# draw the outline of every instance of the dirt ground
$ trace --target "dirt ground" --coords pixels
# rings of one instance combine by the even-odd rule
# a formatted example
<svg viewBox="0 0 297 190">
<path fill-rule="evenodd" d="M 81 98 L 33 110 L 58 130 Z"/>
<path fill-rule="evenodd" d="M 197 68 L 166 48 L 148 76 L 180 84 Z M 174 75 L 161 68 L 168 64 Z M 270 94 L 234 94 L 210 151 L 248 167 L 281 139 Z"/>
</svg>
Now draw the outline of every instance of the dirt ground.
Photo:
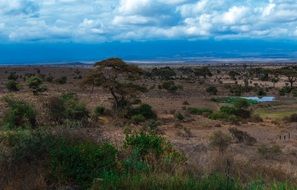
<svg viewBox="0 0 297 190">
<path fill-rule="evenodd" d="M 229 96 L 229 91 L 223 86 L 226 84 L 233 84 L 236 82 L 230 79 L 226 72 L 222 72 L 211 77 L 205 80 L 189 81 L 176 79 L 175 82 L 183 86 L 182 90 L 172 93 L 156 88 L 162 81 L 145 79 L 147 80 L 141 81 L 148 86 L 157 86 L 140 97 L 143 102 L 151 105 L 157 114 L 161 124 L 158 128 L 160 133 L 178 149 L 185 153 L 189 165 L 196 168 L 204 168 L 206 171 L 212 165 L 216 151 L 209 146 L 210 136 L 216 131 L 220 130 L 228 134 L 229 127 L 236 127 L 241 130 L 246 132 L 257 140 L 256 144 L 252 146 L 245 145 L 234 141 L 227 151 L 228 155 L 238 164 L 242 167 L 246 165 L 252 165 L 260 171 L 268 171 L 262 168 L 274 169 L 280 175 L 283 173 L 287 174 L 282 178 L 293 178 L 297 179 L 297 123 L 286 123 L 283 119 L 284 117 L 297 112 L 297 99 L 293 97 L 279 97 L 277 89 L 270 90 L 267 95 L 276 96 L 276 101 L 271 103 L 264 103 L 261 105 L 256 105 L 251 108 L 253 112 L 258 114 L 263 118 L 263 122 L 246 122 L 235 124 L 221 121 L 211 120 L 204 116 L 192 115 L 184 121 L 177 121 L 174 116 L 176 112 L 185 113 L 185 107 L 209 108 L 215 111 L 219 109 L 220 104 L 211 100 L 212 97 L 223 96 Z M 56 95 L 66 92 L 73 92 L 77 93 L 79 97 L 87 106 L 89 110 L 93 110 L 98 104 L 107 107 L 111 106 L 110 95 L 106 93 L 103 89 L 96 88 L 92 94 L 90 88 L 82 87 L 80 79 L 74 79 L 76 74 L 75 71 L 79 70 L 79 74 L 83 77 L 89 72 L 89 68 L 55 67 L 2 67 L 0 70 L 0 96 L 3 97 L 10 94 L 5 88 L 5 84 L 9 73 L 15 72 L 19 75 L 24 75 L 27 73 L 39 73 L 45 75 L 51 74 L 54 78 L 66 76 L 68 80 L 66 84 L 46 83 L 49 90 L 38 96 L 34 96 L 23 80 L 18 78 L 22 85 L 22 89 L 18 92 L 13 93 L 13 95 L 32 102 L 40 111 L 42 116 L 42 105 L 47 97 Z M 96 141 L 104 139 L 112 140 L 116 146 L 121 146 L 126 127 L 122 126 L 114 126 L 114 118 L 106 117 L 98 126 L 90 128 L 72 129 L 75 132 L 86 136 Z M 263 145 L 278 145 L 282 153 L 272 158 L 265 158 L 258 153 L 258 148 Z M 218 89 L 218 94 L 215 96 L 210 96 L 205 89 L 210 85 L 215 85 Z M 268 81 L 262 82 L 255 78 L 250 84 L 252 87 L 255 82 L 264 87 L 272 87 L 273 83 Z M 281 78 L 281 80 L 276 84 L 276 89 L 285 86 L 285 78 Z M 243 84 L 243 80 L 238 79 L 237 84 Z M 250 92 L 244 95 L 255 95 L 255 92 Z M 185 100 L 190 105 L 184 105 Z M 1 102 L 0 107 L 6 106 Z M 1 109 L 0 114 L 3 115 L 3 109 Z M 221 83 L 215 79 L 220 78 Z"/>
</svg>

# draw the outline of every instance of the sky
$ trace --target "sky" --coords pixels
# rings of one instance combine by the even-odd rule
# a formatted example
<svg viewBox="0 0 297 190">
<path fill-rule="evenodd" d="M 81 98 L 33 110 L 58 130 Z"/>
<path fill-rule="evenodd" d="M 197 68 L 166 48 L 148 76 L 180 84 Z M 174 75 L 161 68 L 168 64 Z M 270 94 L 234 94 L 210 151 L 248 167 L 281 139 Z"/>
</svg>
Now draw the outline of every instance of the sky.
<svg viewBox="0 0 297 190">
<path fill-rule="evenodd" d="M 158 54 L 156 49 L 160 44 L 165 48 L 170 49 L 174 44 L 185 45 L 173 52 L 175 57 L 178 51 L 190 53 L 187 48 L 194 48 L 192 56 L 203 53 L 201 45 L 211 45 L 213 49 L 209 51 L 219 54 L 217 46 L 226 46 L 234 41 L 238 44 L 250 43 L 264 48 L 262 52 L 264 54 L 270 49 L 274 49 L 276 54 L 281 54 L 286 52 L 292 56 L 296 56 L 297 30 L 297 0 L 292 0 L 0 0 L 0 62 L 13 62 L 26 57 L 21 50 L 36 51 L 44 47 L 43 58 L 36 58 L 36 61 L 67 61 L 67 52 L 88 50 L 93 53 L 98 54 L 98 58 L 109 56 L 125 55 L 121 52 L 110 50 L 107 54 L 104 49 L 112 49 L 125 50 L 131 59 L 142 56 L 138 53 L 133 56 L 132 50 L 141 49 L 151 51 L 151 55 L 147 51 L 143 57 L 164 56 L 170 57 L 171 51 L 163 54 Z M 239 54 L 247 52 L 255 54 L 260 51 L 248 44 L 246 49 L 240 49 Z M 97 57 L 90 54 L 75 59 L 96 59 Z M 236 46 L 229 52 L 238 52 Z M 15 59 L 10 56 L 17 53 Z M 33 58 L 27 61 L 34 61 Z"/>
</svg>

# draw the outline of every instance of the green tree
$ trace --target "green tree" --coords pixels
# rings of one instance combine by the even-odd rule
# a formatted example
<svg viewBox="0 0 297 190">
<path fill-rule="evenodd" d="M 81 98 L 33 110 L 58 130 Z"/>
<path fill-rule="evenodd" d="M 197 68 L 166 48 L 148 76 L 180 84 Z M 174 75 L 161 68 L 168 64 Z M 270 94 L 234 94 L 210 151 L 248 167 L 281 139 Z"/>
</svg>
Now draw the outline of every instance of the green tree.
<svg viewBox="0 0 297 190">
<path fill-rule="evenodd" d="M 46 86 L 43 84 L 43 80 L 40 78 L 36 76 L 32 76 L 27 79 L 27 83 L 29 88 L 32 89 L 33 94 L 36 95 L 47 90 Z"/>
<path fill-rule="evenodd" d="M 119 108 L 120 109 L 125 108 L 131 103 L 128 101 L 135 97 L 140 93 L 146 91 L 146 88 L 138 84 L 137 85 L 137 80 L 141 77 L 143 73 L 141 69 L 134 65 L 130 65 L 126 63 L 122 60 L 117 58 L 110 58 L 96 63 L 93 70 L 86 77 L 83 82 L 84 85 L 91 85 L 93 90 L 95 86 L 100 86 L 111 94 L 113 98 L 114 108 L 117 112 Z"/>
</svg>

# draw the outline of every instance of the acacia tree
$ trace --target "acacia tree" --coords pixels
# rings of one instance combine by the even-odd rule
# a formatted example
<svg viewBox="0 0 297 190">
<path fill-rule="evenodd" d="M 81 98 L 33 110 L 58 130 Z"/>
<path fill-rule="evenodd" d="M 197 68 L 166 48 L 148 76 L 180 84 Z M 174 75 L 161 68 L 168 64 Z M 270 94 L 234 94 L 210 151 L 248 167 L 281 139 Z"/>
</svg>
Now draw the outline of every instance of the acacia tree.
<svg viewBox="0 0 297 190">
<path fill-rule="evenodd" d="M 297 80 L 297 67 L 283 67 L 285 68 L 278 69 L 277 72 L 278 74 L 283 75 L 287 77 L 287 80 L 290 84 L 290 88 L 293 88 L 294 81 L 295 83 Z"/>
<path fill-rule="evenodd" d="M 125 63 L 125 62 L 118 58 L 111 58 L 95 63 L 94 67 L 83 81 L 83 85 L 92 85 L 92 92 L 95 86 L 101 87 L 110 93 L 113 98 L 114 102 L 113 103 L 115 111 L 125 108 L 129 106 L 131 98 L 135 97 L 141 92 L 145 92 L 146 88 L 136 83 L 143 73 L 143 71 L 138 67 L 134 65 L 130 65 Z"/>
</svg>

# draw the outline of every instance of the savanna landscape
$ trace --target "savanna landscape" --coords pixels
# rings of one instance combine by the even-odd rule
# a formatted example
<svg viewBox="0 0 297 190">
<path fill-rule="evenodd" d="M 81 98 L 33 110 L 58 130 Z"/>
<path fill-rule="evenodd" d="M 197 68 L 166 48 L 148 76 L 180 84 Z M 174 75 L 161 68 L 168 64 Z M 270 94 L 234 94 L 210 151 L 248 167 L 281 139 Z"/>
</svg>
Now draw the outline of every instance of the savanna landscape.
<svg viewBox="0 0 297 190">
<path fill-rule="evenodd" d="M 297 83 L 297 67 L 292 64 L 277 65 L 269 64 L 212 64 L 153 66 L 144 66 L 128 63 L 116 57 L 100 61 L 88 66 L 73 65 L 63 66 L 1 66 L 0 71 L 0 116 L 1 120 L 0 143 L 0 189 L 10 190 L 15 189 L 146 189 L 244 190 L 297 190 Z"/>
</svg>

